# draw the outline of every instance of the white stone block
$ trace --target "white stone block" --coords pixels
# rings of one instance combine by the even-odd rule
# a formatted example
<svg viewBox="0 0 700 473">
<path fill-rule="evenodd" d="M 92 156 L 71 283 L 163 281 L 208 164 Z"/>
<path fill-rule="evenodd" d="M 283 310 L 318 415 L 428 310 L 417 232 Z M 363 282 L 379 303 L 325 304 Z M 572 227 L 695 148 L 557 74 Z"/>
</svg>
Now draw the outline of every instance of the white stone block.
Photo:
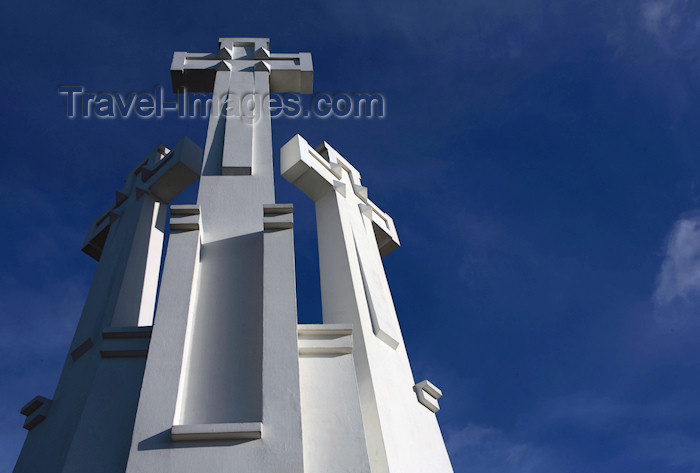
<svg viewBox="0 0 700 473">
<path fill-rule="evenodd" d="M 414 388 L 417 395 L 418 401 L 431 411 L 435 413 L 440 410 L 438 400 L 442 395 L 442 391 L 427 380 L 425 380 L 416 384 Z"/>
<path fill-rule="evenodd" d="M 177 425 L 174 425 L 171 430 L 171 437 L 173 441 L 213 441 L 220 440 L 253 440 L 262 438 L 262 423 L 221 423 L 219 424 Z"/>
</svg>

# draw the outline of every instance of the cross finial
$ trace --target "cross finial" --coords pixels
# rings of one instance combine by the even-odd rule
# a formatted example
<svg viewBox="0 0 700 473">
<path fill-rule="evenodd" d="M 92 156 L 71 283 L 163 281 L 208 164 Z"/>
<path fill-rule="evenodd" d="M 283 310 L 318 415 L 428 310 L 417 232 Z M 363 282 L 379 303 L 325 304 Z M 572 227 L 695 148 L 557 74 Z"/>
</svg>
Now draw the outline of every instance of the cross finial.
<svg viewBox="0 0 700 473">
<path fill-rule="evenodd" d="M 346 198 L 350 191 L 359 203 L 359 210 L 371 220 L 380 254 L 383 258 L 400 246 L 399 238 L 392 218 L 368 198 L 368 189 L 361 184 L 361 177 L 359 171 L 325 141 L 313 149 L 303 137 L 296 135 L 282 149 L 280 155 L 280 171 L 283 177 L 297 186 L 313 200 L 317 200 L 331 189 L 340 193 Z"/>
<path fill-rule="evenodd" d="M 120 218 L 129 199 L 138 200 L 145 194 L 150 194 L 159 202 L 168 203 L 184 189 L 198 179 L 201 171 L 202 151 L 198 146 L 187 137 L 183 137 L 172 151 L 162 145 L 156 148 L 133 169 L 126 177 L 124 187 L 116 192 L 115 204 L 92 223 L 82 249 L 85 253 L 99 261 L 111 224 Z"/>
<path fill-rule="evenodd" d="M 215 53 L 200 53 L 174 52 L 171 68 L 173 90 L 176 94 L 184 89 L 193 92 L 212 92 L 217 71 L 266 71 L 270 73 L 270 93 L 311 93 L 313 89 L 313 67 L 310 53 L 303 52 L 294 54 L 280 53 L 270 53 L 269 38 L 226 38 L 219 38 L 219 51 Z"/>
</svg>

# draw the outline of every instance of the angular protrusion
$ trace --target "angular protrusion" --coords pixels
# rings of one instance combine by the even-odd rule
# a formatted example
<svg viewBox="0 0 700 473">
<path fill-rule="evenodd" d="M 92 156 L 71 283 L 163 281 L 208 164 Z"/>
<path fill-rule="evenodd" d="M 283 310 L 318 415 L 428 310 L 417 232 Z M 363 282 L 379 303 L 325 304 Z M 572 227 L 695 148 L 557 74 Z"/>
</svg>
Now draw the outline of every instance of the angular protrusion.
<svg viewBox="0 0 700 473">
<path fill-rule="evenodd" d="M 222 62 L 218 63 L 214 69 L 214 70 L 219 71 L 231 71 L 231 66 L 225 61 L 220 61 Z"/>
<path fill-rule="evenodd" d="M 271 68 L 270 64 L 265 61 L 260 61 L 256 63 L 254 67 L 254 71 L 264 71 L 271 72 Z"/>
<path fill-rule="evenodd" d="M 268 59 L 271 57 L 270 52 L 269 50 L 263 47 L 261 47 L 256 50 L 254 58 L 257 59 Z"/>
<path fill-rule="evenodd" d="M 263 206 L 263 227 L 265 231 L 290 229 L 293 228 L 293 204 L 267 204 Z"/>
<path fill-rule="evenodd" d="M 42 396 L 38 395 L 22 407 L 20 413 L 23 415 L 27 416 L 34 412 L 47 402 L 50 402 L 50 400 Z"/>
<path fill-rule="evenodd" d="M 141 185 L 137 185 L 135 188 L 135 195 L 137 200 L 149 193 L 149 190 Z"/>
<path fill-rule="evenodd" d="M 103 341 L 100 352 L 102 358 L 124 358 L 147 357 L 153 326 L 142 326 L 138 327 L 130 326 L 126 327 L 108 327 L 104 329 L 102 335 Z"/>
<path fill-rule="evenodd" d="M 185 425 L 173 425 L 171 429 L 171 441 L 200 441 L 233 440 L 247 440 L 260 439 L 262 436 L 262 423 L 256 422 L 251 423 L 219 423 L 207 424 Z"/>
<path fill-rule="evenodd" d="M 110 227 L 105 219 L 98 223 L 93 223 L 86 239 L 83 245 L 82 251 L 97 261 L 99 261 L 109 232 Z"/>
<path fill-rule="evenodd" d="M 188 231 L 199 230 L 200 226 L 200 210 L 198 205 L 173 205 L 170 210 L 171 214 L 169 225 L 171 231 Z"/>
<path fill-rule="evenodd" d="M 280 214 L 288 214 L 293 212 L 293 204 L 289 203 L 277 203 L 273 204 L 263 204 L 263 212 L 265 216 L 269 215 Z"/>
<path fill-rule="evenodd" d="M 332 162 L 330 164 L 330 169 L 333 174 L 336 178 L 341 179 L 342 177 L 342 165 L 338 163 Z"/>
<path fill-rule="evenodd" d="M 361 185 L 353 184 L 353 189 L 355 193 L 363 202 L 367 203 L 368 197 L 368 191 L 367 187 Z"/>
<path fill-rule="evenodd" d="M 114 223 L 120 216 L 121 214 L 122 213 L 117 210 L 110 210 L 108 214 L 109 223 L 111 224 Z"/>
<path fill-rule="evenodd" d="M 144 182 L 151 178 L 155 172 L 151 169 L 147 167 L 144 167 L 139 171 L 140 175 L 141 181 Z"/>
<path fill-rule="evenodd" d="M 298 337 L 299 355 L 324 356 L 336 356 L 340 355 L 351 354 L 353 349 L 352 330 L 352 325 L 348 324 L 302 324 L 298 326 Z"/>
<path fill-rule="evenodd" d="M 73 350 L 71 351 L 70 355 L 73 361 L 75 362 L 88 352 L 94 345 L 92 340 L 89 336 L 86 340 Z"/>
<path fill-rule="evenodd" d="M 415 385 L 414 389 L 417 395 L 418 401 L 434 413 L 440 410 L 438 399 L 442 397 L 443 394 L 441 390 L 427 380 L 423 380 Z"/>
<path fill-rule="evenodd" d="M 120 191 L 116 191 L 115 194 L 115 206 L 119 206 L 123 204 L 128 198 L 128 195 Z"/>
<path fill-rule="evenodd" d="M 361 203 L 357 205 L 359 205 L 359 209 L 363 216 L 364 216 L 371 220 L 372 216 L 372 207 L 369 206 L 363 203 Z"/>
<path fill-rule="evenodd" d="M 153 326 L 127 326 L 125 327 L 107 327 L 103 329 L 102 336 L 103 339 L 122 339 L 145 338 L 150 338 L 152 334 Z"/>
<path fill-rule="evenodd" d="M 37 396 L 21 408 L 21 414 L 26 416 L 26 418 L 23 427 L 27 430 L 31 430 L 45 420 L 52 401 L 49 399 L 42 396 Z"/>
<path fill-rule="evenodd" d="M 293 228 L 293 214 L 280 214 L 282 215 L 265 216 L 263 220 L 263 227 L 265 231 L 278 230 L 284 230 Z"/>
<path fill-rule="evenodd" d="M 233 59 L 233 51 L 228 48 L 224 47 L 219 50 L 218 57 L 218 59 L 226 60 L 230 60 Z"/>
<path fill-rule="evenodd" d="M 333 189 L 344 197 L 346 197 L 346 184 L 340 181 L 333 181 Z"/>
</svg>

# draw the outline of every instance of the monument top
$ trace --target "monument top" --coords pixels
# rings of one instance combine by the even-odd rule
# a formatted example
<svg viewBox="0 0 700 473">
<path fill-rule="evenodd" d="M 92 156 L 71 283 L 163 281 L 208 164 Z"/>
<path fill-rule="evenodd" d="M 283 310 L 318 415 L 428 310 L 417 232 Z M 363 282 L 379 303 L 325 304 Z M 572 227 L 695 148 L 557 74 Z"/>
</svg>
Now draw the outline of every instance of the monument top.
<svg viewBox="0 0 700 473">
<path fill-rule="evenodd" d="M 237 38 L 225 37 L 219 39 L 219 51 L 214 53 L 201 53 L 175 52 L 171 66 L 171 73 L 173 92 L 178 93 L 185 89 L 192 92 L 213 92 L 217 72 L 229 72 L 233 73 L 265 71 L 270 73 L 270 93 L 311 93 L 313 89 L 313 66 L 310 52 L 303 52 L 294 54 L 269 52 L 269 38 Z"/>
<path fill-rule="evenodd" d="M 220 49 L 225 48 L 231 49 L 235 46 L 245 47 L 250 46 L 255 46 L 256 49 L 262 47 L 269 50 L 269 38 L 251 37 L 223 37 L 218 40 Z"/>
</svg>

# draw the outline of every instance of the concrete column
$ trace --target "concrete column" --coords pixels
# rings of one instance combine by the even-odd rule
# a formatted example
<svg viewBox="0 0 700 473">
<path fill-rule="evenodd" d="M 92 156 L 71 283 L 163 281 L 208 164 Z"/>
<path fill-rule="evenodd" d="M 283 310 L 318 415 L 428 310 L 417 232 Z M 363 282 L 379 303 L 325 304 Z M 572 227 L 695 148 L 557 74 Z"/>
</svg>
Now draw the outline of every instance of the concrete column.
<svg viewBox="0 0 700 473">
<path fill-rule="evenodd" d="M 291 204 L 264 205 L 263 260 L 263 351 L 262 374 L 263 440 L 271 445 L 284 446 L 282 450 L 275 449 L 267 454 L 276 456 L 275 463 L 285 465 L 284 472 L 299 473 L 303 472 L 302 420 L 299 380 L 295 270 Z"/>
<path fill-rule="evenodd" d="M 161 457 L 165 455 L 171 444 L 171 428 L 180 416 L 179 406 L 185 401 L 177 395 L 182 392 L 181 386 L 187 382 L 188 372 L 182 368 L 187 365 L 188 329 L 193 325 L 194 307 L 196 303 L 200 269 L 201 241 L 199 209 L 195 206 L 172 206 L 170 226 L 171 230 L 162 278 L 162 285 L 153 333 L 131 441 L 127 472 L 147 472 L 162 471 Z"/>
<path fill-rule="evenodd" d="M 453 472 L 435 414 L 437 403 L 433 405 L 425 395 L 442 395 L 431 385 L 414 381 L 380 256 L 399 245 L 392 219 L 368 199 L 367 189 L 361 185 L 359 172 L 325 141 L 314 150 L 298 134 L 281 149 L 281 171 L 284 177 L 294 184 L 315 201 L 318 236 L 323 318 L 324 324 L 349 324 L 353 326 L 353 355 L 361 405 L 365 437 L 372 473 L 396 473 Z"/>
<path fill-rule="evenodd" d="M 201 149 L 184 137 L 171 152 L 161 145 L 152 151 L 126 178 L 125 186 L 117 192 L 115 204 L 91 226 L 83 250 L 99 261 L 96 272 L 53 399 L 42 421 L 33 423 L 15 469 L 19 472 L 64 472 L 95 470 L 106 471 L 123 471 L 130 444 L 124 437 L 130 438 L 147 353 L 156 295 L 162 250 L 165 204 L 198 178 L 201 165 Z"/>
<path fill-rule="evenodd" d="M 138 243 L 130 246 L 127 264 L 111 324 L 113 326 L 151 326 L 153 322 L 163 248 L 165 225 L 167 206 L 160 203 L 153 196 L 145 194 L 134 205 L 133 211 L 138 215 L 133 233 L 133 241 Z"/>
<path fill-rule="evenodd" d="M 303 470 L 299 377 L 296 339 L 296 312 L 291 207 L 275 206 L 270 117 L 268 108 L 262 106 L 270 91 L 271 69 L 260 65 L 259 55 L 275 61 L 294 74 L 278 79 L 282 86 L 300 74 L 295 57 L 271 58 L 266 38 L 221 38 L 218 54 L 176 53 L 172 69 L 174 89 L 182 85 L 213 93 L 213 109 L 209 124 L 197 204 L 201 225 L 198 270 L 185 333 L 171 328 L 167 344 L 180 345 L 181 352 L 159 350 L 162 317 L 170 319 L 165 293 L 171 283 L 163 277 L 154 329 L 128 467 L 129 473 L 167 471 L 174 473 L 243 471 L 299 473 Z M 247 114 L 246 99 L 252 98 L 256 107 Z M 172 397 L 173 382 L 178 384 L 176 402 Z M 171 364 L 180 362 L 180 369 L 175 373 Z M 169 247 L 165 270 L 171 258 Z"/>
</svg>

